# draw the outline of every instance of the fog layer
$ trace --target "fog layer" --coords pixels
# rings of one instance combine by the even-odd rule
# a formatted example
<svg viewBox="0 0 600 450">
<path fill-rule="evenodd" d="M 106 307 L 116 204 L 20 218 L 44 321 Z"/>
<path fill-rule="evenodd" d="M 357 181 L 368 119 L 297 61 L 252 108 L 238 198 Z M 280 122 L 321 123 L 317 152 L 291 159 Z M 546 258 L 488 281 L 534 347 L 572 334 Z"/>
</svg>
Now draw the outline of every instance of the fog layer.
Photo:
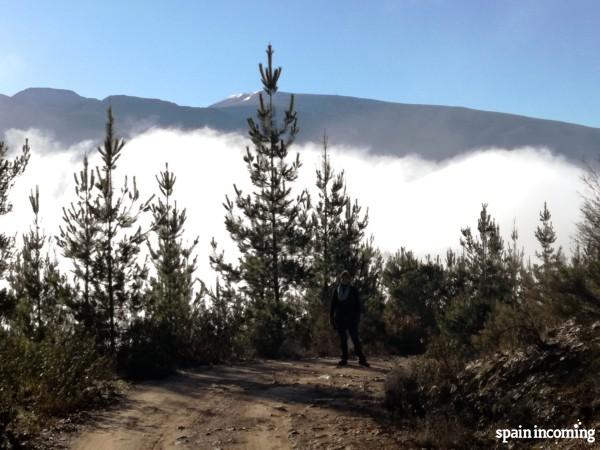
<svg viewBox="0 0 600 450">
<path fill-rule="evenodd" d="M 370 221 L 369 232 L 384 252 L 391 253 L 403 246 L 422 256 L 444 254 L 448 248 L 459 249 L 460 227 L 475 227 L 482 202 L 488 202 L 490 212 L 497 220 L 507 241 L 515 222 L 526 254 L 532 256 L 537 249 L 533 233 L 544 201 L 548 201 L 560 245 L 568 250 L 579 213 L 581 182 L 581 169 L 544 149 L 524 148 L 515 150 L 489 149 L 469 153 L 441 163 L 430 162 L 417 157 L 381 157 L 370 155 L 358 148 L 340 147 L 330 141 L 329 148 L 333 169 L 345 172 L 349 194 L 369 211 Z M 223 225 L 224 208 L 222 204 L 226 194 L 233 195 L 233 183 L 248 189 L 248 177 L 242 157 L 249 139 L 238 134 L 222 134 L 206 129 L 192 132 L 158 129 L 143 134 L 127 142 L 118 166 L 117 180 L 121 181 L 125 175 L 136 176 L 143 199 L 157 192 L 155 176 L 167 163 L 177 177 L 175 196 L 180 206 L 188 209 L 187 239 L 200 238 L 198 249 L 200 276 L 208 281 L 213 277 L 208 268 L 209 243 L 213 235 L 226 250 L 232 247 Z M 70 148 L 61 148 L 51 138 L 35 130 L 10 130 L 5 138 L 14 153 L 29 138 L 32 154 L 26 173 L 17 181 L 10 195 L 15 210 L 8 216 L 0 217 L 0 228 L 14 235 L 27 229 L 32 219 L 28 198 L 31 187 L 40 186 L 42 226 L 49 235 L 57 235 L 63 208 L 74 199 L 73 173 L 80 170 L 83 155 L 89 153 L 92 167 L 99 163 L 94 144 L 87 141 Z M 291 147 L 300 153 L 302 164 L 298 187 L 308 187 L 314 195 L 315 173 L 322 152 L 319 143 Z"/>
</svg>

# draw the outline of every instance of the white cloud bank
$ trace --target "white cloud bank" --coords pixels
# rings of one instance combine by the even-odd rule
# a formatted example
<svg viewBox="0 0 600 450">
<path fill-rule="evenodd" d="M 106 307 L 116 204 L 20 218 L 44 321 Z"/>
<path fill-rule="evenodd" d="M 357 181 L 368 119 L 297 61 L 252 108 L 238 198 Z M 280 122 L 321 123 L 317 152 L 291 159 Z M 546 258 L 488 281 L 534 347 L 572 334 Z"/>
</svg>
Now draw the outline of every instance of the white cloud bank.
<svg viewBox="0 0 600 450">
<path fill-rule="evenodd" d="M 331 160 L 335 169 L 345 171 L 349 194 L 370 210 L 370 231 L 376 243 L 384 252 L 392 253 L 403 245 L 421 255 L 444 255 L 448 248 L 459 248 L 460 228 L 468 225 L 475 227 L 482 202 L 488 202 L 490 212 L 498 221 L 507 240 L 515 220 L 525 251 L 532 256 L 536 248 L 534 232 L 544 200 L 548 202 L 560 245 L 569 250 L 580 207 L 581 169 L 543 149 L 526 148 L 510 151 L 494 149 L 470 153 L 439 164 L 414 157 L 377 157 L 357 149 L 338 147 L 330 142 Z M 249 140 L 237 134 L 221 134 L 207 129 L 190 132 L 167 130 L 152 130 L 132 139 L 125 147 L 118 169 L 121 177 L 125 174 L 136 175 L 143 199 L 157 191 L 155 177 L 167 161 L 177 177 L 175 192 L 179 205 L 188 211 L 187 237 L 200 236 L 198 249 L 200 276 L 209 282 L 214 276 L 208 269 L 209 242 L 213 235 L 226 250 L 231 245 L 223 225 L 224 210 L 222 205 L 225 194 L 233 195 L 233 182 L 242 187 L 248 187 L 248 177 L 242 157 Z M 48 234 L 55 235 L 61 222 L 62 210 L 74 197 L 73 173 L 80 170 L 82 155 L 90 151 L 91 166 L 99 162 L 92 142 L 83 142 L 69 149 L 63 149 L 49 138 L 34 130 L 14 131 L 7 133 L 7 142 L 14 151 L 22 146 L 25 136 L 29 137 L 32 153 L 30 165 L 11 193 L 14 212 L 0 219 L 0 228 L 11 233 L 19 233 L 27 229 L 32 220 L 27 195 L 36 184 L 40 186 L 42 224 Z M 314 190 L 315 170 L 318 166 L 321 148 L 316 143 L 292 147 L 300 153 L 303 164 L 298 185 Z"/>
</svg>

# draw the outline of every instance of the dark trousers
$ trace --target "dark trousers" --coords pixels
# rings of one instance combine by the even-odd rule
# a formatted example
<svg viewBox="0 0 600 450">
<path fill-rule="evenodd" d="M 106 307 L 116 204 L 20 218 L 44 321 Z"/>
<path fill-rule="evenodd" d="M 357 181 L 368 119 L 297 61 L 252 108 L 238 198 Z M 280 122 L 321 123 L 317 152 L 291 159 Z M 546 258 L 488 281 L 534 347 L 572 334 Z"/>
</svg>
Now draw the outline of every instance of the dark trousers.
<svg viewBox="0 0 600 450">
<path fill-rule="evenodd" d="M 355 353 L 359 357 L 360 361 L 365 359 L 359 337 L 358 332 L 358 322 L 353 321 L 348 323 L 342 323 L 337 326 L 337 330 L 340 341 L 340 346 L 342 354 L 342 360 L 347 361 L 348 357 L 348 353 L 347 334 L 349 334 L 353 344 Z"/>
</svg>

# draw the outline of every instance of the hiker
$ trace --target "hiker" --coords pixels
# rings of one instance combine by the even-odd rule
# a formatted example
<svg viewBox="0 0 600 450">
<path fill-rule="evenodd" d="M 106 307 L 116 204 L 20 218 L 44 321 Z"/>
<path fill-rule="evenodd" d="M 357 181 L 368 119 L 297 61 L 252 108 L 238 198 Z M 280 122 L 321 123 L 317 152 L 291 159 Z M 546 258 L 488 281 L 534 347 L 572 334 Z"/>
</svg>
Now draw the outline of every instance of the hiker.
<svg viewBox="0 0 600 450">
<path fill-rule="evenodd" d="M 346 270 L 341 273 L 339 279 L 339 283 L 334 292 L 332 297 L 330 313 L 330 322 L 332 326 L 338 333 L 340 341 L 340 346 L 342 354 L 341 359 L 338 365 L 343 366 L 347 365 L 348 354 L 347 333 L 350 335 L 354 348 L 355 353 L 359 358 L 359 364 L 368 368 L 369 366 L 362 349 L 358 334 L 358 326 L 362 309 L 357 288 L 351 284 L 351 277 L 349 272 Z"/>
</svg>

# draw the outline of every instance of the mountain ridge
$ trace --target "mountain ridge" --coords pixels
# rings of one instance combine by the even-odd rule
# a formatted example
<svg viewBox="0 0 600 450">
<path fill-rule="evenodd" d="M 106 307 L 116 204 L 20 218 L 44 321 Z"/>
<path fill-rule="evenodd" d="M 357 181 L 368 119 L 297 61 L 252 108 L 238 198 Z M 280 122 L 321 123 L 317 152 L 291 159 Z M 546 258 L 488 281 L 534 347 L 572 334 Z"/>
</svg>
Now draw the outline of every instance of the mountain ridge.
<svg viewBox="0 0 600 450">
<path fill-rule="evenodd" d="M 548 119 L 542 119 L 501 112 L 479 110 L 460 106 L 409 104 L 339 95 L 295 94 L 300 130 L 298 142 L 319 142 L 325 129 L 331 143 L 364 148 L 375 154 L 403 156 L 409 154 L 417 154 L 427 159 L 442 160 L 471 150 L 495 147 L 511 149 L 527 146 L 545 147 L 572 160 L 589 159 L 600 147 L 600 128 Z M 129 138 L 152 127 L 165 127 L 189 130 L 206 127 L 225 132 L 247 132 L 246 118 L 254 116 L 258 102 L 258 92 L 236 94 L 206 107 L 184 106 L 165 100 L 117 94 L 100 99 L 84 97 L 71 90 L 47 88 L 28 88 L 12 96 L 0 95 L 0 136 L 12 128 L 25 129 L 36 128 L 53 134 L 58 142 L 67 146 L 86 139 L 101 139 L 107 106 L 112 106 L 120 133 Z M 276 108 L 286 108 L 290 93 L 277 92 L 274 101 Z"/>
</svg>

